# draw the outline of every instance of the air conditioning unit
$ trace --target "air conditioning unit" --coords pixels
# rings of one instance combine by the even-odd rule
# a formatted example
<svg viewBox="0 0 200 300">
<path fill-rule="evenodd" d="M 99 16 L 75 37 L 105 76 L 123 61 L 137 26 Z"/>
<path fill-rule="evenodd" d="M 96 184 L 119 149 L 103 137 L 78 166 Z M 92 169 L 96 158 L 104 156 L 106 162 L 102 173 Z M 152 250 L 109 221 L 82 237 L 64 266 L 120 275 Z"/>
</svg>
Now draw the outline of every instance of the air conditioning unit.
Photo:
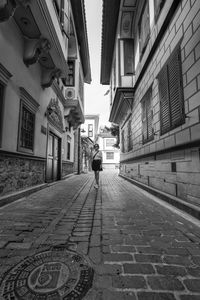
<svg viewBox="0 0 200 300">
<path fill-rule="evenodd" d="M 66 88 L 65 93 L 65 98 L 68 100 L 73 100 L 75 97 L 75 89 L 73 88 Z"/>
</svg>

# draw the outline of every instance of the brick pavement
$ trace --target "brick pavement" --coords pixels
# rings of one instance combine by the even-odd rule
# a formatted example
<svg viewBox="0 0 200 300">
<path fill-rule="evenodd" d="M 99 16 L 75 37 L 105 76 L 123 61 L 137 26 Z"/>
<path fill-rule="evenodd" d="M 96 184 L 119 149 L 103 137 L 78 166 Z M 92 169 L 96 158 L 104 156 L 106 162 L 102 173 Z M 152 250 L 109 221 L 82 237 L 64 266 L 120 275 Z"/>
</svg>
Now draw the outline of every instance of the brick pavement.
<svg viewBox="0 0 200 300">
<path fill-rule="evenodd" d="M 68 178 L 66 181 L 62 181 L 0 209 L 0 278 L 4 276 L 5 272 L 24 258 L 41 250 L 54 246 L 62 245 L 88 257 L 94 270 L 93 286 L 84 298 L 86 300 L 166 300 L 200 300 L 200 230 L 198 226 L 185 219 L 153 201 L 147 195 L 142 193 L 132 184 L 117 176 L 117 172 L 105 171 L 101 174 L 101 187 L 97 192 L 93 187 L 93 174 L 84 174 Z"/>
</svg>

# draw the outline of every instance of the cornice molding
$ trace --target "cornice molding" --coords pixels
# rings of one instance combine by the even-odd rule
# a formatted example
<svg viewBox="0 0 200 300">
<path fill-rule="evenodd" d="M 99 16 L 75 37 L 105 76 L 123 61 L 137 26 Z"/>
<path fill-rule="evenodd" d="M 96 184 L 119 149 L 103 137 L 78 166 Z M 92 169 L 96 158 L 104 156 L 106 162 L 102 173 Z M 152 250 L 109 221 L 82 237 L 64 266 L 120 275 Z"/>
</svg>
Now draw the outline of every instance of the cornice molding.
<svg viewBox="0 0 200 300">
<path fill-rule="evenodd" d="M 5 84 L 7 84 L 9 80 L 12 76 L 12 75 L 0 62 L 0 80 Z"/>
<path fill-rule="evenodd" d="M 36 112 L 38 109 L 40 105 L 39 104 L 26 90 L 22 87 L 20 87 L 20 97 L 24 102 L 32 111 Z"/>
</svg>

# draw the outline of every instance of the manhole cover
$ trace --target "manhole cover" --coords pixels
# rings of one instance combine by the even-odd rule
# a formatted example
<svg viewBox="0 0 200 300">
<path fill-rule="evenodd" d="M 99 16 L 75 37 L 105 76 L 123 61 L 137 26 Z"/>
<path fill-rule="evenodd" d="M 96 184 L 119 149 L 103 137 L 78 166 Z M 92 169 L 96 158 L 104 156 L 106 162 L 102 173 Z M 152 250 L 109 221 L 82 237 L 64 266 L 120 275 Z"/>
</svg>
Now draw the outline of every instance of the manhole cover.
<svg viewBox="0 0 200 300">
<path fill-rule="evenodd" d="M 5 300 L 13 300 L 17 299 L 24 300 L 31 300 L 35 299 L 40 300 L 59 300 L 63 299 L 68 300 L 73 300 L 82 299 L 92 285 L 93 275 L 93 270 L 89 265 L 86 259 L 81 255 L 63 248 L 57 248 L 52 250 L 41 252 L 27 258 L 16 265 L 11 269 L 9 271 L 3 279 L 1 284 L 0 291 Z"/>
</svg>

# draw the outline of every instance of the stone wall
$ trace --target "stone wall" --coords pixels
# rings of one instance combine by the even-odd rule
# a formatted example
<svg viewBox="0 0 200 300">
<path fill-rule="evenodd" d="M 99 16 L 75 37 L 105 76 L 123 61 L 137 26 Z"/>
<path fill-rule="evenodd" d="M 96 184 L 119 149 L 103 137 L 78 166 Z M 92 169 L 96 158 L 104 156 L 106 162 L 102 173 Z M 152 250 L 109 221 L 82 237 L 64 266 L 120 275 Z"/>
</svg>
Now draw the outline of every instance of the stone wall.
<svg viewBox="0 0 200 300">
<path fill-rule="evenodd" d="M 68 175 L 73 173 L 74 171 L 74 163 L 72 162 L 67 161 L 63 161 L 62 164 L 62 177 L 64 177 Z"/>
<path fill-rule="evenodd" d="M 45 161 L 42 159 L 30 158 L 30 157 L 5 154 L 0 153 L 0 196 L 13 192 L 17 191 L 40 184 L 44 183 L 45 179 Z"/>
<path fill-rule="evenodd" d="M 193 149 L 181 150 L 158 155 L 154 157 L 152 156 L 145 160 L 140 160 L 133 162 L 122 164 L 120 173 L 124 176 L 128 177 L 154 188 L 185 200 L 190 203 L 200 206 L 200 148 L 191 148 Z"/>
</svg>

